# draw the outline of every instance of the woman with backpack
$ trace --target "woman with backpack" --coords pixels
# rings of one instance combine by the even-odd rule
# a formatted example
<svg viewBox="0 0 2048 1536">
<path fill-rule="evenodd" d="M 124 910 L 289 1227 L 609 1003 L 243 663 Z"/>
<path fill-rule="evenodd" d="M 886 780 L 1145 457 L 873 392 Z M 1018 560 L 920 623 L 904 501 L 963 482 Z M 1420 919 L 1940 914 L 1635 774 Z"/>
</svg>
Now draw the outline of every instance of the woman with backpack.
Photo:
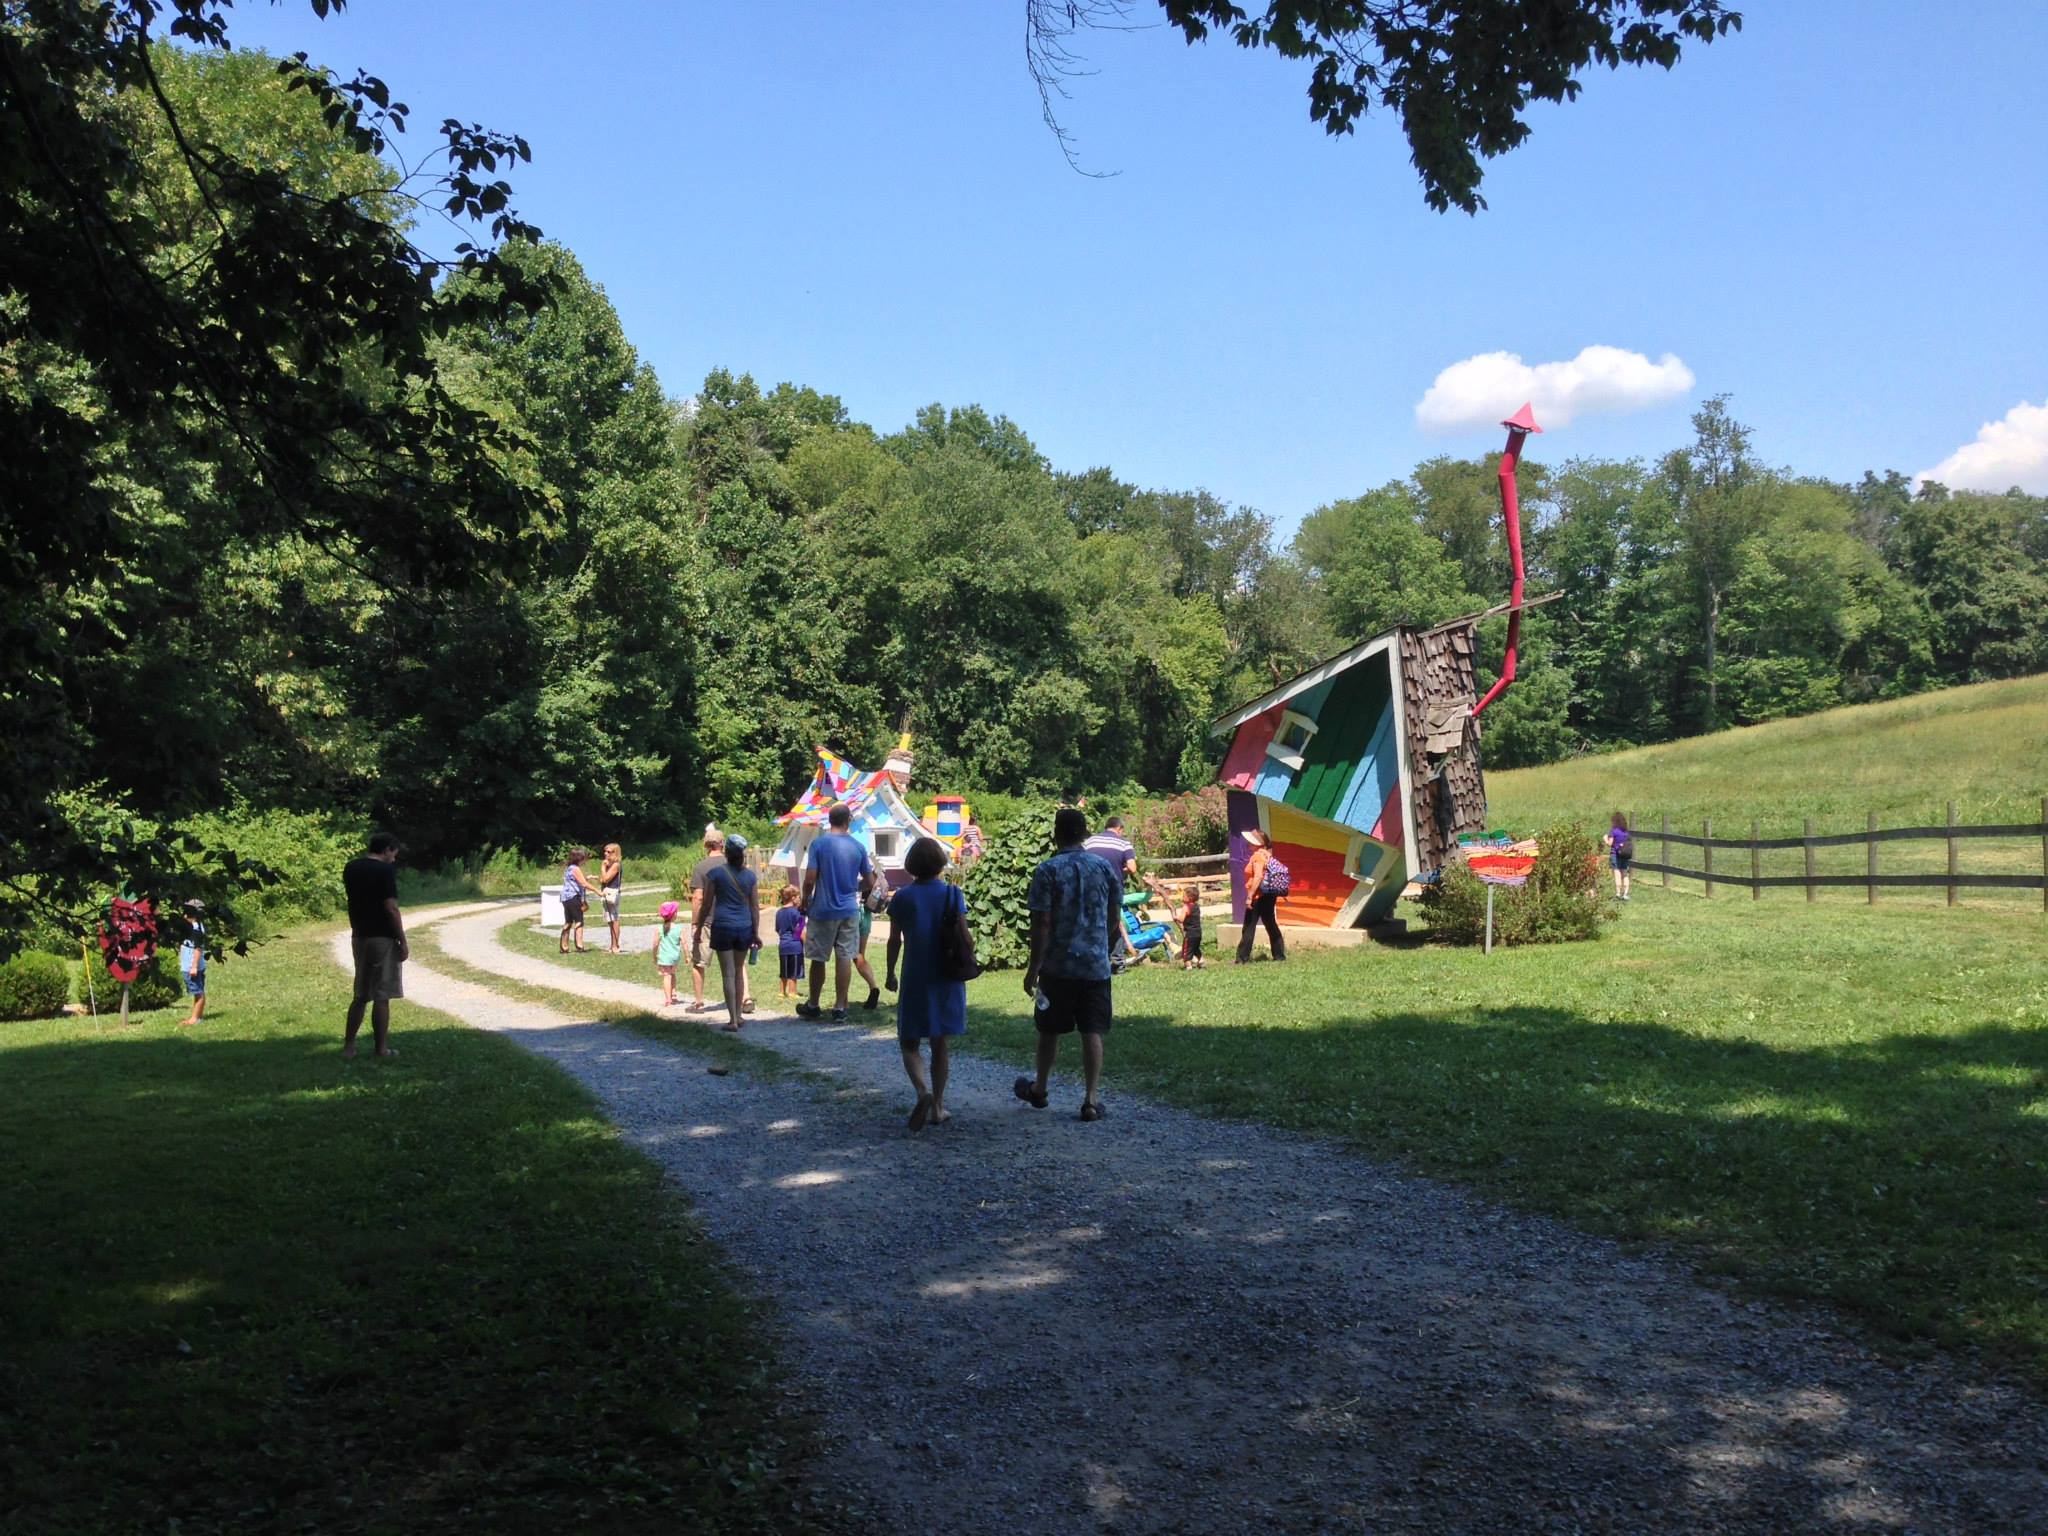
<svg viewBox="0 0 2048 1536">
<path fill-rule="evenodd" d="M 1235 963 L 1240 965 L 1250 961 L 1257 924 L 1264 923 L 1272 958 L 1277 961 L 1285 961 L 1285 945 L 1276 916 L 1277 902 L 1286 895 L 1291 885 L 1291 877 L 1286 865 L 1273 857 L 1265 833 L 1252 828 L 1242 834 L 1250 849 L 1244 872 L 1244 918 Z"/>
<path fill-rule="evenodd" d="M 1632 838 L 1625 813 L 1618 810 L 1612 813 L 1610 830 L 1603 839 L 1610 853 L 1616 898 L 1625 903 L 1630 899 L 1631 873 L 1633 851 Z"/>
</svg>

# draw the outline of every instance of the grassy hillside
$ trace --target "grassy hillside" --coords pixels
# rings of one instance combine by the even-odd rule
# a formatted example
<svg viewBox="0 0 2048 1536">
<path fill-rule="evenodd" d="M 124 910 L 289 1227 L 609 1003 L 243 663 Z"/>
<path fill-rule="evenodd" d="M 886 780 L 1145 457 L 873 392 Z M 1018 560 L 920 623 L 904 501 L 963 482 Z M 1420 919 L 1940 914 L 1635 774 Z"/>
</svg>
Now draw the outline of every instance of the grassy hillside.
<svg viewBox="0 0 2048 1536">
<path fill-rule="evenodd" d="M 1603 822 L 1613 808 L 1630 810 L 1639 829 L 1654 829 L 1667 812 L 1676 828 L 1697 832 L 1702 816 L 1714 819 L 1717 834 L 1739 835 L 1755 817 L 1765 834 L 1796 834 L 1809 814 L 1822 832 L 1859 830 L 1873 809 L 1884 826 L 1939 824 L 1951 798 L 1961 822 L 2038 821 L 2041 797 L 2048 792 L 2048 673 L 2035 677 L 1943 690 L 1902 700 L 1847 708 L 1655 746 L 1531 769 L 1488 774 L 1487 785 L 1494 824 L 1524 831 L 1566 817 Z"/>
</svg>

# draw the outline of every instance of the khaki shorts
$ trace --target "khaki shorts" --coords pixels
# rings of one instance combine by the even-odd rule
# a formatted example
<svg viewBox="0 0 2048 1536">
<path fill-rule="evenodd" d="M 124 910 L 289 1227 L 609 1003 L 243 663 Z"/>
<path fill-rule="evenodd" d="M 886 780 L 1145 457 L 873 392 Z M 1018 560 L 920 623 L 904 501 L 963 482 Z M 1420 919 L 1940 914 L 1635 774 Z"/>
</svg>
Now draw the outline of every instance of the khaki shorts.
<svg viewBox="0 0 2048 1536">
<path fill-rule="evenodd" d="M 860 918 L 855 915 L 841 918 L 811 918 L 806 921 L 805 952 L 808 960 L 822 962 L 838 957 L 851 962 L 858 956 L 860 944 Z"/>
<path fill-rule="evenodd" d="M 402 998 L 402 962 L 399 957 L 399 941 L 388 937 L 351 935 L 355 969 L 354 1000 L 358 1002 L 375 1002 Z"/>
</svg>

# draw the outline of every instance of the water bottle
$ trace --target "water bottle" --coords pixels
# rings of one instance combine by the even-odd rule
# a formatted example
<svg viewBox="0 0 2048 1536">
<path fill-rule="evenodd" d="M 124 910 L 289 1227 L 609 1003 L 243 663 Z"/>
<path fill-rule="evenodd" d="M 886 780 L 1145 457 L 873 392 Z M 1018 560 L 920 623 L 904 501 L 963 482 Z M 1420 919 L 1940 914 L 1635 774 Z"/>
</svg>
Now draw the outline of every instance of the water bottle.
<svg viewBox="0 0 2048 1536">
<path fill-rule="evenodd" d="M 1035 993 L 1035 1009 L 1041 1013 L 1047 1011 L 1050 1006 L 1050 999 L 1041 985 Z"/>
</svg>

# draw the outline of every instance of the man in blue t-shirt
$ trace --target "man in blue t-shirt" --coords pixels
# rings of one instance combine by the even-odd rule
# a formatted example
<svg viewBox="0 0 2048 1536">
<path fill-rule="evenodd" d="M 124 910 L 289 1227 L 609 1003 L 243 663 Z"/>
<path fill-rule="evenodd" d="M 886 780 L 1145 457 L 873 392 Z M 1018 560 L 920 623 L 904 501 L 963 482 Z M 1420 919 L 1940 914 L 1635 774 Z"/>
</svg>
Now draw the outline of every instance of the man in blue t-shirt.
<svg viewBox="0 0 2048 1536">
<path fill-rule="evenodd" d="M 805 947 L 810 964 L 808 1001 L 797 1004 L 798 1016 L 814 1020 L 822 1015 L 819 1005 L 827 960 L 834 961 L 835 1003 L 831 1022 L 846 1023 L 849 986 L 854 960 L 859 950 L 859 918 L 864 900 L 873 887 L 875 868 L 864 846 L 848 832 L 851 814 L 847 805 L 837 804 L 828 812 L 829 831 L 813 840 L 808 852 L 801 901 L 806 920 Z"/>
</svg>

